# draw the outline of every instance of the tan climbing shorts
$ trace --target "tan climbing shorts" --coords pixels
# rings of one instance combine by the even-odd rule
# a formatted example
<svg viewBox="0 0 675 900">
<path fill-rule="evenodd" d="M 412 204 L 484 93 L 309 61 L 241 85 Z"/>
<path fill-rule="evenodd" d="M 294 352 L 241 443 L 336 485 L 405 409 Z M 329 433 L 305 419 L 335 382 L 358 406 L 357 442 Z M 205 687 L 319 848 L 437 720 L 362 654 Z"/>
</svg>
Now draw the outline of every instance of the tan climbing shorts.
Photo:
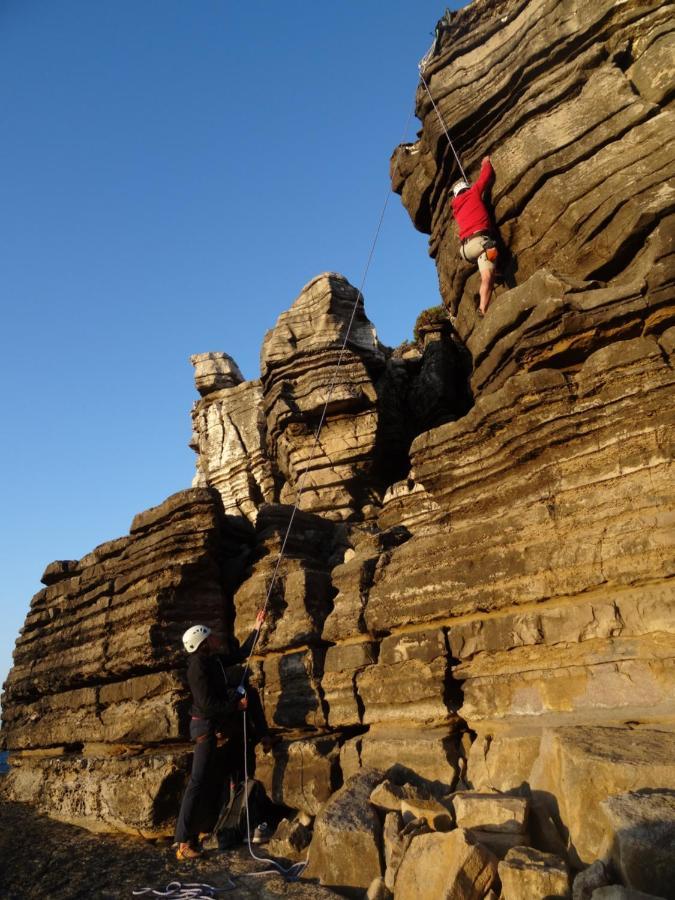
<svg viewBox="0 0 675 900">
<path fill-rule="evenodd" d="M 480 271 L 494 271 L 496 267 L 494 261 L 488 258 L 485 244 L 494 245 L 494 240 L 487 235 L 476 235 L 462 243 L 460 249 L 460 254 L 465 261 L 477 264 Z"/>
</svg>

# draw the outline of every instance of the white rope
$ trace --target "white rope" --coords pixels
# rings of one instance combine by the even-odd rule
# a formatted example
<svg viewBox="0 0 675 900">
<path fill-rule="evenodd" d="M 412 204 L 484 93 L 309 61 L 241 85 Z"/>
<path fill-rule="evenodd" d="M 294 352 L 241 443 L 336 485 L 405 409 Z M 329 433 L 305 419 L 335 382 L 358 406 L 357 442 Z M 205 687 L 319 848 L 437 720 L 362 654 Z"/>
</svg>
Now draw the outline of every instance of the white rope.
<svg viewBox="0 0 675 900">
<path fill-rule="evenodd" d="M 228 886 L 218 887 L 203 883 L 183 883 L 176 881 L 170 882 L 164 891 L 158 890 L 148 887 L 132 891 L 132 896 L 140 896 L 149 895 L 170 900 L 212 900 L 220 894 L 228 892 L 237 888 L 234 882 L 228 875 Z"/>
<path fill-rule="evenodd" d="M 247 730 L 246 711 L 242 711 L 243 723 L 244 747 L 244 790 L 246 821 L 246 830 L 247 844 L 250 856 L 255 860 L 274 867 L 261 872 L 251 873 L 256 875 L 279 874 L 288 880 L 295 880 L 299 878 L 308 862 L 308 858 L 287 868 L 274 859 L 257 856 L 252 849 L 248 786 Z"/>
<path fill-rule="evenodd" d="M 390 186 L 387 192 L 363 273 L 351 313 L 338 358 L 329 387 L 327 396 L 315 434 L 314 441 L 309 459 L 298 482 L 297 494 L 275 566 L 262 610 L 265 614 L 275 584 L 280 566 L 299 506 L 304 488 L 304 483 L 314 458 L 336 382 L 338 373 L 342 363 L 359 303 L 363 298 L 363 291 L 392 191 Z M 255 651 L 262 630 L 258 629 L 244 667 L 240 684 L 243 685 L 250 667 L 250 661 Z M 403 134 L 403 138 L 400 143 L 404 143 L 414 109 L 409 112 Z M 398 158 L 392 176 L 392 181 L 398 169 Z"/>
<path fill-rule="evenodd" d="M 458 165 L 463 178 L 466 182 L 468 180 L 459 156 L 452 141 L 447 127 L 438 107 L 435 102 L 432 95 L 428 84 L 423 74 L 423 70 L 427 56 L 420 63 L 418 67 L 420 76 L 430 100 L 439 120 Z"/>
<path fill-rule="evenodd" d="M 392 191 L 390 186 L 387 192 L 372 242 L 340 351 L 330 384 L 327 396 L 317 428 L 311 454 L 299 481 L 296 498 L 266 596 L 262 611 L 266 612 L 295 517 L 298 510 L 304 486 L 304 482 L 313 460 L 341 364 L 344 356 L 359 302 L 363 297 L 363 291 Z M 245 709 L 242 713 L 243 718 L 244 788 L 246 819 L 246 835 L 249 854 L 255 860 L 272 866 L 273 868 L 255 874 L 281 874 L 288 880 L 294 880 L 300 877 L 307 864 L 308 859 L 286 868 L 274 859 L 258 857 L 252 850 L 248 788 L 247 729 Z M 258 629 L 245 664 L 240 686 L 243 686 L 260 634 Z M 404 143 L 414 110 L 411 110 L 406 121 L 402 139 L 400 143 Z M 398 158 L 392 176 L 392 181 L 398 169 Z"/>
</svg>

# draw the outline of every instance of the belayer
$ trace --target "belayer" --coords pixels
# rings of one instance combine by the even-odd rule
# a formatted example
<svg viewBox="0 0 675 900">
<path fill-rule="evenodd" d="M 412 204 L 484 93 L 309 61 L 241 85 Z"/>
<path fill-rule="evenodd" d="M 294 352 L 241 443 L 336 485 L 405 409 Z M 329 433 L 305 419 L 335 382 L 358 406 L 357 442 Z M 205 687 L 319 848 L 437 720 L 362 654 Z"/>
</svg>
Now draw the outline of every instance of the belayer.
<svg viewBox="0 0 675 900">
<path fill-rule="evenodd" d="M 190 735 L 194 748 L 191 774 L 183 796 L 176 826 L 175 839 L 178 844 L 176 855 L 179 860 L 192 859 L 200 856 L 202 852 L 198 839 L 199 828 L 197 819 L 199 808 L 211 790 L 210 778 L 218 749 L 227 739 L 227 758 L 225 775 L 233 782 L 243 769 L 243 731 L 240 724 L 241 712 L 246 710 L 256 736 L 267 750 L 272 743 L 258 695 L 254 689 L 240 686 L 243 669 L 240 665 L 248 656 L 265 617 L 261 610 L 257 615 L 254 629 L 241 647 L 232 637 L 223 642 L 205 625 L 194 625 L 185 632 L 182 639 L 188 655 L 187 677 L 192 696 Z"/>
<path fill-rule="evenodd" d="M 490 215 L 483 199 L 483 195 L 493 180 L 495 175 L 490 158 L 486 156 L 482 161 L 479 177 L 472 186 L 463 178 L 453 185 L 452 213 L 457 223 L 461 245 L 460 254 L 464 260 L 470 263 L 477 263 L 481 278 L 479 311 L 480 315 L 484 315 L 491 301 L 495 275 L 497 254 L 497 245 Z"/>
</svg>

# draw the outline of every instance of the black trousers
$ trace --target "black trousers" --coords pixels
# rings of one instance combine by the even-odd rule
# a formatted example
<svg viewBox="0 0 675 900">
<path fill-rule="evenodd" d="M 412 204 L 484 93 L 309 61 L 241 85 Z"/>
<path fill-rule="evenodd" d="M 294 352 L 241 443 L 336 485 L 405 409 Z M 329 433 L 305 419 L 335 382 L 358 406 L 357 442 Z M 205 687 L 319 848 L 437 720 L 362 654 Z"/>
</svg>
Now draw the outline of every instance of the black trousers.
<svg viewBox="0 0 675 900">
<path fill-rule="evenodd" d="M 214 724 L 205 719 L 193 719 L 190 723 L 190 738 L 195 742 L 191 774 L 182 799 L 176 825 L 175 838 L 176 842 L 185 843 L 196 838 L 200 830 L 208 831 L 203 814 L 203 807 L 206 801 L 211 800 L 211 818 L 217 815 L 220 808 L 228 800 L 231 780 L 236 784 L 244 778 L 243 715 L 237 713 L 227 727 L 227 740 L 223 747 L 217 747 Z M 249 688 L 247 693 L 249 704 L 247 714 L 247 763 L 249 774 L 253 774 L 255 762 L 253 748 L 255 743 L 268 732 L 260 697 L 255 689 Z M 215 808 L 212 802 L 214 798 L 220 800 Z M 200 821 L 204 828 L 199 829 Z"/>
<path fill-rule="evenodd" d="M 190 724 L 190 738 L 195 741 L 191 774 L 182 799 L 176 825 L 175 840 L 181 843 L 186 843 L 197 837 L 198 831 L 196 816 L 200 802 L 208 788 L 216 751 L 216 741 L 215 734 L 209 720 L 192 720 Z"/>
</svg>

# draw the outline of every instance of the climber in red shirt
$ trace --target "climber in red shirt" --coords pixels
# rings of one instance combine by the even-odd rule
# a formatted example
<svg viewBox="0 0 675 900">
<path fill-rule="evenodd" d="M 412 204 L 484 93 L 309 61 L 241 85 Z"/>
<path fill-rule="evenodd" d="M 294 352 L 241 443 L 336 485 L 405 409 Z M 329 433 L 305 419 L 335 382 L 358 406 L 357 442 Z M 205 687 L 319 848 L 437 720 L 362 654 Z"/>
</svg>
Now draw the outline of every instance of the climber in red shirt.
<svg viewBox="0 0 675 900">
<path fill-rule="evenodd" d="M 460 254 L 468 263 L 477 263 L 481 277 L 479 314 L 484 315 L 491 301 L 496 267 L 497 249 L 493 228 L 488 211 L 483 201 L 483 193 L 494 178 L 494 171 L 489 157 L 485 157 L 482 161 L 479 177 L 472 187 L 463 178 L 453 186 L 452 212 L 457 223 L 461 243 Z"/>
</svg>

